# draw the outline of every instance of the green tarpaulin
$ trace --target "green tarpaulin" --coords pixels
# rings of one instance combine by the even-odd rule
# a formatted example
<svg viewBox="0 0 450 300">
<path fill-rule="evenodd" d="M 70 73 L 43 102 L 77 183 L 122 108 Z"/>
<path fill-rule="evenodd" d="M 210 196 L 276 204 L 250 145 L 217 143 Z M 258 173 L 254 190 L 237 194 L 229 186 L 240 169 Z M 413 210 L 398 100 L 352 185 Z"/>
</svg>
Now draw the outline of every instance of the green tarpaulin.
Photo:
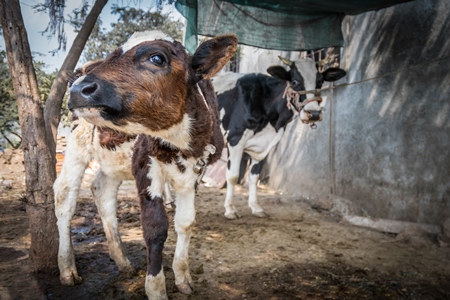
<svg viewBox="0 0 450 300">
<path fill-rule="evenodd" d="M 356 14 L 385 7 L 408 0 L 300 0 L 296 1 L 274 0 L 176 0 L 176 8 L 187 20 L 185 45 L 189 52 L 193 52 L 197 45 L 197 35 L 214 36 L 226 33 L 233 33 L 238 36 L 240 44 L 249 45 L 262 48 L 292 51 L 308 50 L 336 46 L 343 46 L 343 39 L 341 29 L 341 22 L 346 14 Z"/>
</svg>

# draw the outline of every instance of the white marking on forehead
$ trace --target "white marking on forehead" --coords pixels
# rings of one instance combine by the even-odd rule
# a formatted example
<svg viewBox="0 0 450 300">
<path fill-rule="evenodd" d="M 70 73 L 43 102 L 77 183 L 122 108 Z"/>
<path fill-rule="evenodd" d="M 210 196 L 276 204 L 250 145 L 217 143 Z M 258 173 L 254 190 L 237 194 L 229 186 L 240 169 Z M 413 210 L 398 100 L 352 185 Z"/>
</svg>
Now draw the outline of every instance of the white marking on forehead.
<svg viewBox="0 0 450 300">
<path fill-rule="evenodd" d="M 128 51 L 137 45 L 143 42 L 156 40 L 159 39 L 165 40 L 171 42 L 174 40 L 162 32 L 160 31 L 145 31 L 143 32 L 135 32 L 123 46 L 121 47 L 124 53 Z"/>
<path fill-rule="evenodd" d="M 297 68 L 303 77 L 305 85 L 305 89 L 308 90 L 313 90 L 315 89 L 316 77 L 317 70 L 315 66 L 315 62 L 310 59 L 300 59 L 302 60 L 295 61 Z M 312 94 L 307 94 L 307 98 L 311 98 L 315 96 Z"/>
<path fill-rule="evenodd" d="M 321 111 L 321 107 L 317 101 L 312 101 L 305 105 L 304 110 L 309 111 Z"/>
</svg>

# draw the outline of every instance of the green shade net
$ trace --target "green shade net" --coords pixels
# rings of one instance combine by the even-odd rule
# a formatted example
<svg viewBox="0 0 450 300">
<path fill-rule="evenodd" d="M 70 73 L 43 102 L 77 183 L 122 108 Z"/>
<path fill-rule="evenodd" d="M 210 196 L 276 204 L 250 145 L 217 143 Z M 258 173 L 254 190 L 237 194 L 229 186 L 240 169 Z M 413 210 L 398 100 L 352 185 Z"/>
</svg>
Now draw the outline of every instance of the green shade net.
<svg viewBox="0 0 450 300">
<path fill-rule="evenodd" d="M 193 53 L 197 45 L 197 35 L 212 36 L 228 33 L 235 33 L 239 39 L 238 43 L 263 48 L 290 51 L 308 50 L 336 46 L 340 47 L 344 44 L 341 29 L 341 22 L 346 14 L 355 14 L 385 7 L 401 2 L 405 2 L 405 0 L 311 0 L 288 1 L 277 0 L 176 0 L 175 7 L 187 20 L 185 45 L 189 52 Z"/>
</svg>

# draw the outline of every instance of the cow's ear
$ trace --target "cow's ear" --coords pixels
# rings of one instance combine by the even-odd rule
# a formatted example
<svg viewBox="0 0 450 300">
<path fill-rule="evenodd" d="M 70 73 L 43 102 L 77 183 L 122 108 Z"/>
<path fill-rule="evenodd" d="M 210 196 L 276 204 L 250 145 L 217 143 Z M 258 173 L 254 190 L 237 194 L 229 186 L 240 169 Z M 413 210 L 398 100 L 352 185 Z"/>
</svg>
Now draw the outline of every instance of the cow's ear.
<svg viewBox="0 0 450 300">
<path fill-rule="evenodd" d="M 198 47 L 191 60 L 191 66 L 194 71 L 195 76 L 198 80 L 211 78 L 220 71 L 235 53 L 238 42 L 237 36 L 230 34 L 216 37 L 206 41 Z"/>
<path fill-rule="evenodd" d="M 335 81 L 345 76 L 346 75 L 346 71 L 342 69 L 338 68 L 329 68 L 322 73 L 324 81 Z"/>
<path fill-rule="evenodd" d="M 272 66 L 267 69 L 267 72 L 272 76 L 276 78 L 288 81 L 290 81 L 290 74 L 286 69 L 281 66 L 277 66 Z"/>
</svg>

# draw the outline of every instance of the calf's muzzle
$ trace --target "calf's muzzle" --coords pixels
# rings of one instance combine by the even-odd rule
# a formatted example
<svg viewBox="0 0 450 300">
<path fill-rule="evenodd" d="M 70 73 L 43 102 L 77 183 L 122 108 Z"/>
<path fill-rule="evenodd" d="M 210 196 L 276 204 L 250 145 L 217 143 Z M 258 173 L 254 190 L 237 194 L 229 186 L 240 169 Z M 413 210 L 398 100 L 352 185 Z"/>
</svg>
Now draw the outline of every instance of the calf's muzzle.
<svg viewBox="0 0 450 300">
<path fill-rule="evenodd" d="M 94 78 L 86 77 L 81 81 L 73 84 L 70 89 L 70 98 L 68 104 L 68 108 L 72 111 L 81 108 L 91 108 L 89 107 L 103 108 L 107 110 L 118 111 L 122 111 L 122 101 L 117 96 L 112 86 L 105 82 Z"/>
</svg>

